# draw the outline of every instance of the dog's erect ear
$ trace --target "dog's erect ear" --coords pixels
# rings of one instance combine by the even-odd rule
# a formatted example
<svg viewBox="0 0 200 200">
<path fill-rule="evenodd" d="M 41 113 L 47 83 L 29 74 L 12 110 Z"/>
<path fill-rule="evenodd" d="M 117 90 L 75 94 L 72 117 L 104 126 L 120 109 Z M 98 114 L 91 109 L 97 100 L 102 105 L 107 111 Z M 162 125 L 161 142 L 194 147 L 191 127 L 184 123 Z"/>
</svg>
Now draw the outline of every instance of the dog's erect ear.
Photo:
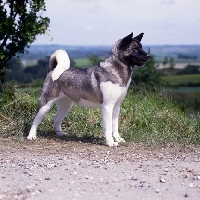
<svg viewBox="0 0 200 200">
<path fill-rule="evenodd" d="M 142 40 L 144 33 L 141 33 L 137 36 L 133 38 L 137 40 L 140 42 Z"/>
<path fill-rule="evenodd" d="M 119 45 L 120 49 L 121 49 L 125 48 L 130 45 L 132 41 L 133 33 L 131 33 L 131 34 L 123 38 L 120 43 L 120 47 Z"/>
</svg>

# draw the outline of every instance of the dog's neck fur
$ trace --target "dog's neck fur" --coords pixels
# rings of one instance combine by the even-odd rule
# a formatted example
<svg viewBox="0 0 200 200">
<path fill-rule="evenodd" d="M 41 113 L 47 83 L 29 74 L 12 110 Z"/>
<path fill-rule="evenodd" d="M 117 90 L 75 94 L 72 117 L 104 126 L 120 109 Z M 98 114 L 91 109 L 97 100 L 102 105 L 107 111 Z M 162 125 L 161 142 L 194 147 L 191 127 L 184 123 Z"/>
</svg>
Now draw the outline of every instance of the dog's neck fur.
<svg viewBox="0 0 200 200">
<path fill-rule="evenodd" d="M 120 86 L 124 87 L 125 86 L 126 86 L 132 74 L 132 68 L 118 60 L 115 55 L 110 55 L 105 61 L 100 63 L 100 66 L 115 76 L 119 78 L 117 79 L 120 80 Z"/>
<path fill-rule="evenodd" d="M 117 59 L 119 55 L 119 51 L 118 46 L 119 48 L 119 44 L 121 41 L 121 39 L 114 44 L 111 50 L 110 55 L 105 61 L 100 63 L 100 66 L 108 71 L 115 76 L 117 76 L 120 81 L 120 86 L 126 86 L 131 77 L 133 69 L 132 67 L 125 64 L 118 59 Z"/>
</svg>

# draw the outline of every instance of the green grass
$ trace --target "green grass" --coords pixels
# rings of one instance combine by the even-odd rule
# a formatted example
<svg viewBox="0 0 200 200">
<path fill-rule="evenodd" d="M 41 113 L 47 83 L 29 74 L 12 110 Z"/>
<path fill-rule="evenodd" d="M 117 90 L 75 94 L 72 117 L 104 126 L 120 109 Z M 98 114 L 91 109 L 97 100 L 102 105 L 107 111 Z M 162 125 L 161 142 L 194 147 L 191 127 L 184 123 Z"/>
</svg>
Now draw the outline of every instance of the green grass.
<svg viewBox="0 0 200 200">
<path fill-rule="evenodd" d="M 74 60 L 75 62 L 76 67 L 80 67 L 79 68 L 91 66 L 90 62 L 88 58 L 79 58 L 81 59 L 76 59 Z"/>
<path fill-rule="evenodd" d="M 187 75 L 182 75 L 166 76 L 162 77 L 163 80 L 167 82 L 171 85 L 174 86 L 182 84 L 194 83 L 195 84 L 200 83 L 200 74 L 189 74 Z"/>
<path fill-rule="evenodd" d="M 154 93 L 143 91 L 139 91 L 129 90 L 121 109 L 119 124 L 119 130 L 123 137 L 129 142 L 137 142 L 152 146 L 164 146 L 180 144 L 183 145 L 200 145 L 200 125 L 199 116 L 192 118 L 186 116 L 177 105 L 172 102 L 166 95 L 160 92 Z M 0 99 L 0 136 L 4 137 L 13 136 L 17 136 L 23 139 L 23 135 L 27 135 L 29 131 L 34 118 L 40 91 L 40 89 L 30 91 L 22 92 L 17 91 L 13 92 L 8 90 Z M 90 109 L 74 106 L 64 121 L 62 127 L 69 134 L 69 138 L 73 137 L 79 140 L 86 140 L 98 143 L 104 141 L 103 136 L 103 132 L 101 124 L 101 113 L 100 109 Z M 54 135 L 52 121 L 56 111 L 54 106 L 50 113 L 45 118 L 39 127 L 38 132 L 39 137 L 43 137 L 46 134 Z"/>
</svg>

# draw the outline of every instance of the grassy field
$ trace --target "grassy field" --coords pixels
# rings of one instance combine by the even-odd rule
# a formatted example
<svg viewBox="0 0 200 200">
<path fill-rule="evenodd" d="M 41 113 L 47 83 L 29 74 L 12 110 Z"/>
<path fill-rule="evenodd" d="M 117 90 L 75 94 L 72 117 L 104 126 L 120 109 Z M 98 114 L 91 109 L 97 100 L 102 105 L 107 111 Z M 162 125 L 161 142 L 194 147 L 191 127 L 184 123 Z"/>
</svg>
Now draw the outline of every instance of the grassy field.
<svg viewBox="0 0 200 200">
<path fill-rule="evenodd" d="M 182 84 L 186 84 L 191 83 L 195 84 L 199 83 L 200 85 L 200 74 L 190 74 L 186 75 L 180 75 L 170 76 L 166 76 L 162 77 L 163 80 L 167 82 L 171 85 L 174 86 Z"/>
<path fill-rule="evenodd" d="M 78 59 L 74 59 L 76 67 L 81 67 L 79 68 L 86 67 L 87 67 L 91 65 L 89 59 L 87 58 L 82 58 Z"/>
<path fill-rule="evenodd" d="M 186 116 L 178 106 L 170 100 L 168 96 L 162 92 L 152 93 L 144 91 L 139 91 L 129 90 L 121 109 L 119 124 L 120 134 L 129 142 L 137 142 L 154 147 L 162 146 L 161 147 L 179 144 L 184 145 L 200 145 L 200 125 L 199 116 L 191 118 Z M 39 97 L 40 89 L 35 89 L 27 91 L 21 91 L 8 89 L 0 98 L 0 136 L 5 137 L 14 136 L 22 139 L 28 134 L 36 111 L 37 103 Z M 101 113 L 99 109 L 90 109 L 79 107 L 75 105 L 69 113 L 62 125 L 64 130 L 69 134 L 68 138 L 72 137 L 82 141 L 84 140 L 99 143 L 104 142 L 102 126 L 101 125 Z M 54 135 L 53 126 L 52 121 L 56 111 L 55 105 L 38 128 L 38 137 L 48 137 Z"/>
</svg>

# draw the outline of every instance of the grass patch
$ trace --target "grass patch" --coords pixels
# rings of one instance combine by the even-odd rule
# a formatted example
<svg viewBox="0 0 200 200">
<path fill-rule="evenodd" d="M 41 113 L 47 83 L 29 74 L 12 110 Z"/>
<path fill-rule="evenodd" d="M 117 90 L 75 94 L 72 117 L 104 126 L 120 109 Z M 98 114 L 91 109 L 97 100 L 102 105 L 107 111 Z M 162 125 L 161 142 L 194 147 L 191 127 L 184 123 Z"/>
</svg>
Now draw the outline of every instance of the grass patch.
<svg viewBox="0 0 200 200">
<path fill-rule="evenodd" d="M 192 83 L 193 84 L 200 84 L 200 74 L 188 74 L 186 75 L 182 75 L 166 76 L 162 77 L 163 80 L 167 82 L 171 85 L 174 86 L 187 85 Z"/>
<path fill-rule="evenodd" d="M 135 95 L 130 91 L 124 104 L 122 108 L 121 117 L 122 122 L 121 132 L 125 133 L 124 135 L 127 140 L 131 142 L 134 137 L 134 141 L 143 142 L 149 145 L 159 145 L 178 144 L 182 144 L 186 145 L 193 144 L 200 145 L 200 129 L 199 116 L 195 119 L 189 119 L 181 110 L 176 104 L 171 101 L 169 97 L 161 93 L 156 92 L 158 94 L 146 92 L 138 93 Z"/>
<path fill-rule="evenodd" d="M 81 68 L 82 68 L 86 67 L 91 66 L 90 62 L 88 58 L 82 58 L 78 59 L 74 59 L 75 63 L 75 66 Z"/>
<path fill-rule="evenodd" d="M 163 146 L 179 144 L 184 145 L 200 145 L 200 125 L 199 116 L 196 118 L 189 118 L 183 113 L 179 107 L 170 100 L 168 96 L 160 92 L 154 93 L 138 91 L 131 89 L 128 93 L 122 106 L 119 123 L 119 128 L 122 135 L 128 142 L 140 142 L 152 146 Z M 40 88 L 31 90 L 24 92 L 8 90 L 0 97 L 0 136 L 4 137 L 13 136 L 23 137 L 23 135 L 27 135 L 34 117 L 40 92 Z M 103 141 L 103 130 L 101 124 L 101 113 L 100 109 L 89 109 L 77 106 L 74 106 L 62 124 L 63 128 L 70 136 L 81 140 L 84 139 L 95 141 Z M 52 121 L 56 111 L 54 106 L 50 113 L 45 118 L 39 127 L 38 132 L 39 138 L 46 133 L 54 134 L 53 129 Z"/>
</svg>

